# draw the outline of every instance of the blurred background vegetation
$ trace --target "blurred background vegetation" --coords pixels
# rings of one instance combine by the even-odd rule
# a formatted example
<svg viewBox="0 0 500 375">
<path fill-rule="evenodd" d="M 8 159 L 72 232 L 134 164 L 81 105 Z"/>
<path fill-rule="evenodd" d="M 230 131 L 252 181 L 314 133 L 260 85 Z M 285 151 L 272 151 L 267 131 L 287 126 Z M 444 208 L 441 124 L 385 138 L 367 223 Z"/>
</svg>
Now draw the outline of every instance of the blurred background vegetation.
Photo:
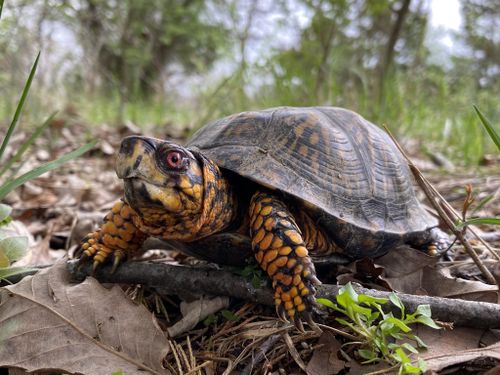
<svg viewBox="0 0 500 375">
<path fill-rule="evenodd" d="M 42 50 L 42 57 L 24 116 L 24 124 L 39 123 L 54 109 L 61 110 L 60 114 L 76 116 L 91 127 L 104 123 L 119 124 L 129 121 L 143 128 L 166 134 L 174 130 L 192 131 L 208 121 L 234 112 L 283 105 L 334 105 L 353 109 L 375 123 L 388 125 L 399 138 L 416 139 L 424 149 L 440 151 L 459 164 L 478 164 L 485 153 L 493 149 L 472 108 L 475 103 L 494 124 L 500 123 L 500 0 L 350 0 L 143 0 L 6 0 L 0 25 L 0 126 L 6 129 L 37 51 Z M 461 21 L 457 29 L 447 29 L 431 22 L 431 13 L 437 2 L 441 3 L 441 18 L 449 17 L 443 3 L 457 5 Z"/>
</svg>

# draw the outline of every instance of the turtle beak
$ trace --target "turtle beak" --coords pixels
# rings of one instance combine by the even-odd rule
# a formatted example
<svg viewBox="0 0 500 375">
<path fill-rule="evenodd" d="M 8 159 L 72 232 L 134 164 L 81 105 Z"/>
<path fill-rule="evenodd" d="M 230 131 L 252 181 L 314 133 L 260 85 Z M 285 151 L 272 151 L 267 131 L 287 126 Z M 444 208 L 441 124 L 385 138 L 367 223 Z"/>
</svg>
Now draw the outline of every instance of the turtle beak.
<svg viewBox="0 0 500 375">
<path fill-rule="evenodd" d="M 155 164 L 154 159 L 157 143 L 155 139 L 138 136 L 130 136 L 123 139 L 117 157 L 115 168 L 117 175 L 120 179 L 141 178 L 146 178 L 151 176 Z"/>
<path fill-rule="evenodd" d="M 119 178 L 124 180 L 125 201 L 139 212 L 141 207 L 161 206 L 161 203 L 155 202 L 152 196 L 152 191 L 157 190 L 166 183 L 165 176 L 158 172 L 155 158 L 157 147 L 161 141 L 151 138 L 136 136 L 130 136 L 123 139 L 117 156 L 115 168 L 116 173 Z"/>
</svg>

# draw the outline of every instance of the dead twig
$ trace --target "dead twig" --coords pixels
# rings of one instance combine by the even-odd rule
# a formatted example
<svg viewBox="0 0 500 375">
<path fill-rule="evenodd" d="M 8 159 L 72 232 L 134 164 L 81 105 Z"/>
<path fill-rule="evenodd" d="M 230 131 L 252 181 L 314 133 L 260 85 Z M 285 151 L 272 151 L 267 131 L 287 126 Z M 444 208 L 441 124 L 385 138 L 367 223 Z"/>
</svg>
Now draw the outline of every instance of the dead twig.
<svg viewBox="0 0 500 375">
<path fill-rule="evenodd" d="M 95 277 L 102 282 L 133 284 L 141 284 L 161 290 L 165 294 L 183 295 L 187 293 L 192 296 L 196 294 L 203 295 L 222 295 L 237 298 L 251 302 L 256 302 L 270 306 L 274 306 L 273 293 L 270 287 L 263 287 L 255 288 L 251 282 L 228 271 L 210 268 L 194 268 L 161 264 L 134 262 L 128 262 L 121 265 L 115 273 L 111 275 L 109 266 L 104 266 L 96 272 Z M 500 328 L 500 305 L 491 303 L 396 293 L 409 311 L 415 311 L 418 305 L 429 304 L 434 318 L 446 322 L 452 322 L 458 326 L 467 326 L 481 328 Z M 78 268 L 75 262 L 67 262 L 73 280 L 81 281 L 91 273 L 91 264 Z M 317 296 L 334 300 L 341 286 L 324 284 L 319 286 Z M 391 293 L 354 286 L 357 292 L 380 298 L 388 298 Z"/>
<path fill-rule="evenodd" d="M 300 357 L 300 355 L 295 347 L 291 338 L 289 334 L 285 332 L 282 336 L 290 354 L 294 360 L 297 365 L 305 372 L 307 373 L 306 365 L 305 364 Z"/>
<path fill-rule="evenodd" d="M 227 375 L 231 374 L 238 364 L 244 360 L 254 348 L 260 346 L 264 338 L 261 338 L 257 339 L 252 343 L 247 346 L 240 352 L 238 356 L 230 366 L 224 371 L 223 375 Z"/>
<path fill-rule="evenodd" d="M 267 353 L 270 348 L 274 346 L 276 342 L 280 339 L 280 335 L 272 335 L 260 346 L 262 347 L 257 348 L 256 353 L 245 367 L 241 372 L 241 375 L 247 375 L 251 374 L 254 369 L 266 358 Z"/>
<path fill-rule="evenodd" d="M 321 329 L 328 330 L 332 332 L 336 335 L 339 335 L 344 337 L 350 340 L 354 341 L 358 340 L 358 337 L 343 331 L 327 325 L 321 324 L 317 324 Z"/>
<path fill-rule="evenodd" d="M 201 369 L 213 363 L 212 361 L 205 361 L 205 362 L 195 367 L 191 370 L 185 373 L 184 375 L 190 375 L 195 373 Z"/>
</svg>

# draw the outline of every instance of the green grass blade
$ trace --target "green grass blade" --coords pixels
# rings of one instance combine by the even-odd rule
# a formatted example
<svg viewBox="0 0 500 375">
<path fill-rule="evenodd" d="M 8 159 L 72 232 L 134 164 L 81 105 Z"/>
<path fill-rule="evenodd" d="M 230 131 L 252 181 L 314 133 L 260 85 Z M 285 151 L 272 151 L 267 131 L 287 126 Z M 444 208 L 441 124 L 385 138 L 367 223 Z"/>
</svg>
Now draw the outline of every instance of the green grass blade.
<svg viewBox="0 0 500 375">
<path fill-rule="evenodd" d="M 27 96 L 31 86 L 32 81 L 36 71 L 40 56 L 40 52 L 38 52 L 37 56 L 31 70 L 28 78 L 26 82 L 20 99 L 13 118 L 11 123 L 8 129 L 5 137 L 0 148 L 0 161 L 1 159 L 10 139 L 11 136 L 16 126 L 22 110 Z"/>
<path fill-rule="evenodd" d="M 480 225 L 478 224 L 500 225 L 500 217 L 482 217 L 480 218 L 475 218 L 467 220 L 464 222 L 460 223 L 456 228 L 460 229 L 468 225 Z"/>
<path fill-rule="evenodd" d="M 3 8 L 4 0 L 0 0 L 0 19 L 1 17 Z"/>
<path fill-rule="evenodd" d="M 88 143 L 69 153 L 64 155 L 57 159 L 46 163 L 37 167 L 30 171 L 12 180 L 8 181 L 1 186 L 0 187 L 0 201 L 11 191 L 24 183 L 49 171 L 58 167 L 66 162 L 79 156 L 91 149 L 96 144 L 96 140 L 95 142 Z"/>
<path fill-rule="evenodd" d="M 35 140 L 40 136 L 43 131 L 54 117 L 57 112 L 53 112 L 45 122 L 38 126 L 28 139 L 22 144 L 14 156 L 10 159 L 2 166 L 0 168 L 0 176 L 2 176 L 6 171 L 10 169 L 12 165 L 18 161 Z"/>
<path fill-rule="evenodd" d="M 496 145 L 498 149 L 499 151 L 500 149 L 500 137 L 493 127 L 493 126 L 489 121 L 482 113 L 478 108 L 477 106 L 473 105 L 473 107 L 475 110 L 481 122 L 493 141 Z"/>
<path fill-rule="evenodd" d="M 488 195 L 480 201 L 474 209 L 469 213 L 468 214 L 469 218 L 470 216 L 474 216 L 475 213 L 479 211 L 484 207 L 490 202 L 492 201 L 495 196 L 493 195 Z"/>
</svg>

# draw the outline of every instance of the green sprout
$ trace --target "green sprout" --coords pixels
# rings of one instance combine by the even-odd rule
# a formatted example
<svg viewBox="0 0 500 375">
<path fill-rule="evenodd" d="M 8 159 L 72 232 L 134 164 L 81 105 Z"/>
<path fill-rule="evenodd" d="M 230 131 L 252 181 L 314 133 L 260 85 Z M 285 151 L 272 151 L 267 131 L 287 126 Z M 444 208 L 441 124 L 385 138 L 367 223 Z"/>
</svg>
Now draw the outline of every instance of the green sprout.
<svg viewBox="0 0 500 375">
<path fill-rule="evenodd" d="M 413 341 L 418 348 L 426 348 L 425 343 L 417 336 L 412 333 L 409 324 L 420 323 L 432 328 L 440 329 L 431 318 L 431 311 L 429 305 L 419 305 L 415 313 L 411 314 L 406 314 L 404 305 L 394 292 L 387 299 L 358 294 L 349 282 L 339 290 L 335 303 L 327 299 L 317 298 L 317 302 L 343 315 L 343 317 L 337 317 L 336 321 L 348 328 L 357 339 L 345 345 L 358 345 L 357 353 L 363 360 L 363 364 L 384 361 L 392 366 L 399 366 L 399 374 L 422 373 L 426 368 L 425 362 L 419 358 L 415 365 L 411 358 L 411 354 L 418 354 L 418 350 L 407 341 Z M 396 317 L 392 312 L 386 313 L 381 306 L 390 302 L 400 310 L 400 317 Z M 406 341 L 400 344 L 396 343 L 402 340 Z"/>
</svg>

